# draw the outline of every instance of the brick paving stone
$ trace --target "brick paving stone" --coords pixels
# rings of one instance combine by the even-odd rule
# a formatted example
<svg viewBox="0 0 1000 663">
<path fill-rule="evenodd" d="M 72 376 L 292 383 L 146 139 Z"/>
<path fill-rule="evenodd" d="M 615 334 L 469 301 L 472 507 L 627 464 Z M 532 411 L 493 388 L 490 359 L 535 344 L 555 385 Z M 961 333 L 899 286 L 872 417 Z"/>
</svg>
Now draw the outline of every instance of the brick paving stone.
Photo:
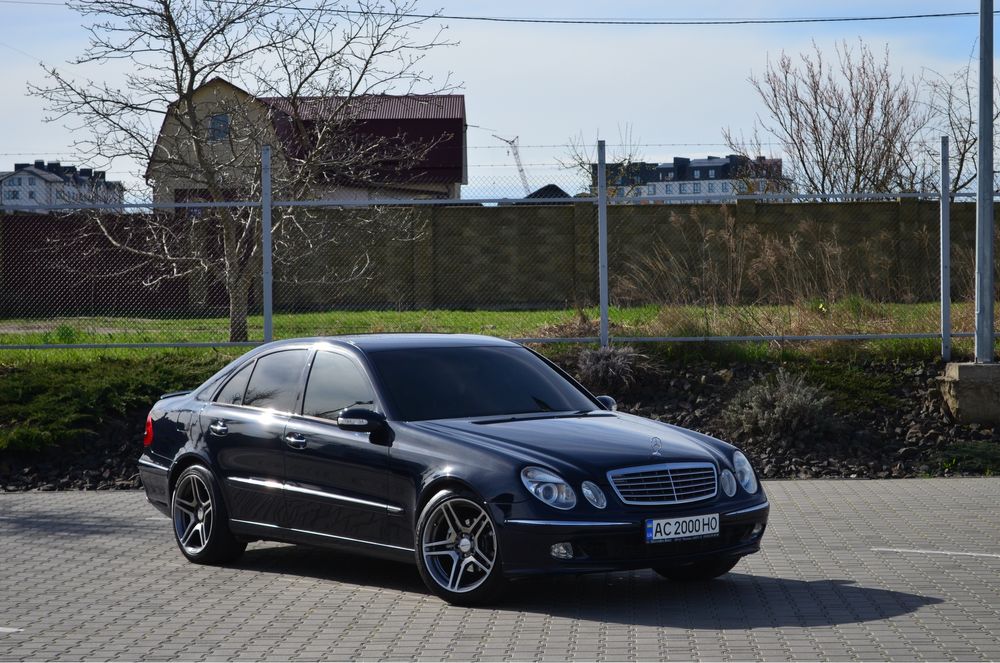
<svg viewBox="0 0 1000 663">
<path fill-rule="evenodd" d="M 355 658 L 369 660 L 788 660 L 809 659 L 1000 660 L 1000 558 L 881 551 L 876 548 L 948 551 L 1000 555 L 1000 480 L 989 478 L 884 481 L 784 481 L 767 483 L 773 513 L 762 552 L 743 561 L 724 579 L 701 585 L 670 584 L 648 571 L 522 580 L 499 606 L 473 609 L 450 607 L 425 591 L 414 568 L 285 544 L 256 543 L 239 562 L 227 567 L 195 566 L 184 561 L 171 537 L 168 523 L 137 492 L 0 494 L 0 627 L 24 629 L 17 633 L 0 633 L 0 660 L 302 660 Z"/>
</svg>

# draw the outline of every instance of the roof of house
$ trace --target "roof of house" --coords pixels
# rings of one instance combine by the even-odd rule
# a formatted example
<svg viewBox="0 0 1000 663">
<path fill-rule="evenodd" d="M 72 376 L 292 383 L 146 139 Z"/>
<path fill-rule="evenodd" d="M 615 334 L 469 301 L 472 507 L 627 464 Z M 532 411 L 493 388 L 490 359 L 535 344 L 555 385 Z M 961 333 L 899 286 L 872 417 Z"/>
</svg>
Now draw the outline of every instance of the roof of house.
<svg viewBox="0 0 1000 663">
<path fill-rule="evenodd" d="M 294 102 L 286 97 L 256 97 L 259 101 L 286 115 L 294 115 L 306 121 L 342 115 L 348 118 L 359 121 L 382 120 L 410 120 L 465 119 L 465 95 L 363 95 L 349 99 L 342 97 L 302 97 Z"/>
<path fill-rule="evenodd" d="M 570 198 L 571 196 L 559 186 L 550 183 L 526 195 L 525 198 L 533 199 Z"/>
<path fill-rule="evenodd" d="M 9 176 L 14 175 L 31 175 L 48 182 L 64 182 L 65 178 L 49 171 L 31 166 L 13 171 L 0 173 L 0 180 L 5 179 Z"/>
</svg>

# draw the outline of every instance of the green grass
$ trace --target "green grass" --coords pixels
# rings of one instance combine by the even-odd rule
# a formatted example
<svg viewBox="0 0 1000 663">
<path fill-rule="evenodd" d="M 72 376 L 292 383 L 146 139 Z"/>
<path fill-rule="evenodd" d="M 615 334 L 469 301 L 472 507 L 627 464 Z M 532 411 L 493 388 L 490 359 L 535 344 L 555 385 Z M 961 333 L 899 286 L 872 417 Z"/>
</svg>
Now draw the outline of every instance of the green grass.
<svg viewBox="0 0 1000 663">
<path fill-rule="evenodd" d="M 1000 445 L 990 441 L 977 441 L 973 442 L 960 442 L 949 445 L 935 454 L 934 461 L 939 464 L 941 470 L 957 473 L 983 474 L 989 476 L 993 476 L 1000 473 Z"/>
<path fill-rule="evenodd" d="M 861 410 L 871 410 L 877 407 L 893 408 L 901 405 L 899 399 L 890 394 L 895 385 L 892 375 L 867 372 L 856 363 L 836 362 L 798 361 L 799 367 L 811 383 L 821 386 L 833 397 L 835 403 L 841 411 L 850 412 Z"/>
<path fill-rule="evenodd" d="M 938 306 L 934 303 L 904 304 L 879 304 L 851 296 L 837 303 L 807 302 L 797 306 L 756 305 L 752 306 L 659 306 L 611 307 L 610 318 L 612 335 L 665 337 L 903 333 L 934 333 L 938 326 Z M 274 332 L 276 339 L 300 336 L 404 331 L 481 333 L 504 337 L 596 336 L 598 308 L 590 307 L 580 310 L 571 308 L 559 309 L 499 311 L 491 310 L 382 310 L 279 313 L 274 316 Z M 149 318 L 84 316 L 35 319 L 0 319 L 0 345 L 119 343 L 220 342 L 229 338 L 227 317 L 204 318 Z M 953 308 L 957 331 L 971 325 L 971 304 L 959 303 Z M 263 338 L 263 316 L 255 315 L 248 319 L 249 339 L 254 340 Z"/>
</svg>

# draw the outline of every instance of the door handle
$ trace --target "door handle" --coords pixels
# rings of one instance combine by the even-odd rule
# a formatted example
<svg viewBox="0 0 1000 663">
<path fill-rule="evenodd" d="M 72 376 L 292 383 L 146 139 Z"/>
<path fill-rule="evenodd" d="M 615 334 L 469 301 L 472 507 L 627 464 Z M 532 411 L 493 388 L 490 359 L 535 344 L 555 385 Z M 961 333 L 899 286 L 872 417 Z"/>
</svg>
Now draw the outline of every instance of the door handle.
<svg viewBox="0 0 1000 663">
<path fill-rule="evenodd" d="M 209 428 L 211 432 L 218 436 L 225 436 L 228 432 L 228 428 L 225 423 L 225 422 L 221 420 L 217 420 L 210 425 Z"/>
<path fill-rule="evenodd" d="M 307 444 L 306 438 L 302 434 L 295 432 L 290 432 L 285 435 L 284 438 L 285 443 L 290 447 L 294 449 L 304 449 Z"/>
</svg>

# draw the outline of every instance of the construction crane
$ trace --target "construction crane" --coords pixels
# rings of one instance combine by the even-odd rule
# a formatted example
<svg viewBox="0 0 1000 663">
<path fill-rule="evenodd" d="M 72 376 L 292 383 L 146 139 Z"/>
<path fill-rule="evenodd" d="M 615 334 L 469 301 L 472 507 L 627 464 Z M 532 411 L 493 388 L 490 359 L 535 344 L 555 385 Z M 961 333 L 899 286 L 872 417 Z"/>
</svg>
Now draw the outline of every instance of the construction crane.
<svg viewBox="0 0 1000 663">
<path fill-rule="evenodd" d="M 494 137 L 507 144 L 514 158 L 518 171 L 526 196 L 530 194 L 531 191 L 521 159 L 519 152 L 518 143 L 519 137 L 517 136 L 511 139 L 507 139 L 493 133 Z"/>
</svg>

